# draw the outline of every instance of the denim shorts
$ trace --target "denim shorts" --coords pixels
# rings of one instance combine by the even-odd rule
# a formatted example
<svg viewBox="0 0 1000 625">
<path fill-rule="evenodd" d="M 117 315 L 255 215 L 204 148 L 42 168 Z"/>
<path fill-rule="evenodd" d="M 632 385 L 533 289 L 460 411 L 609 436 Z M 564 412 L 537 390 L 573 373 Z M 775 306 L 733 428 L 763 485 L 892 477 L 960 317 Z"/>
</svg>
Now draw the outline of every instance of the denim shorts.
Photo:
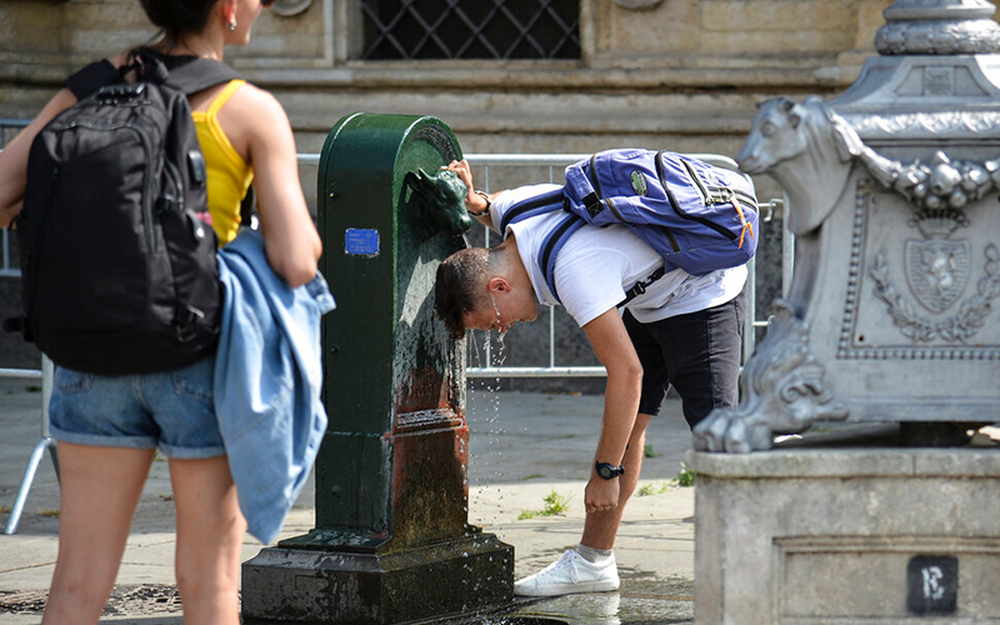
<svg viewBox="0 0 1000 625">
<path fill-rule="evenodd" d="M 179 459 L 200 459 L 225 455 L 225 450 L 213 406 L 214 354 L 187 367 L 163 373 L 126 376 L 107 376 L 82 373 L 60 367 L 56 369 L 50 405 L 50 432 L 56 440 L 74 444 L 160 450 L 166 456 Z"/>
<path fill-rule="evenodd" d="M 626 310 L 623 321 L 643 368 L 643 379 L 639 413 L 656 416 L 671 385 L 681 397 L 685 419 L 692 428 L 715 408 L 736 408 L 739 396 L 739 374 L 742 348 L 745 296 L 743 292 L 731 301 L 698 312 L 676 316 L 650 323 L 640 323 Z"/>
</svg>

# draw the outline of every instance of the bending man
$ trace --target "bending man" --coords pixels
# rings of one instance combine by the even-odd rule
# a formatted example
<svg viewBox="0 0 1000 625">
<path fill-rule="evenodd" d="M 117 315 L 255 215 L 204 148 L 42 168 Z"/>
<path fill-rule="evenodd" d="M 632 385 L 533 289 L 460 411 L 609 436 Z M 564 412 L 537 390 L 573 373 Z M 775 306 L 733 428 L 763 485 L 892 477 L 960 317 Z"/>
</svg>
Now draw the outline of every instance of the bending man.
<svg viewBox="0 0 1000 625">
<path fill-rule="evenodd" d="M 601 431 L 585 496 L 586 520 L 581 543 L 545 569 L 514 583 L 517 595 L 543 596 L 616 590 L 620 582 L 612 549 L 625 504 L 635 489 L 640 473 L 646 428 L 657 413 L 671 384 L 682 397 L 684 415 L 691 428 L 717 407 L 733 408 L 737 402 L 744 305 L 743 290 L 747 275 L 745 264 L 695 277 L 679 269 L 667 272 L 618 310 L 627 292 L 663 267 L 663 258 L 624 226 L 598 228 L 587 225 L 569 236 L 555 261 L 555 282 L 561 303 L 581 327 L 608 374 Z M 535 261 L 547 233 L 559 222 L 561 211 L 543 213 L 508 226 L 502 243 L 490 249 L 470 248 L 453 254 L 438 267 L 435 309 L 455 338 L 461 338 L 468 329 L 507 331 L 514 323 L 535 320 L 539 303 L 557 303 Z M 466 209 L 479 221 L 497 231 L 508 210 L 563 201 L 562 186 L 550 184 L 530 185 L 489 195 L 475 190 L 469 166 L 464 160 L 447 165 L 467 184 Z"/>
</svg>

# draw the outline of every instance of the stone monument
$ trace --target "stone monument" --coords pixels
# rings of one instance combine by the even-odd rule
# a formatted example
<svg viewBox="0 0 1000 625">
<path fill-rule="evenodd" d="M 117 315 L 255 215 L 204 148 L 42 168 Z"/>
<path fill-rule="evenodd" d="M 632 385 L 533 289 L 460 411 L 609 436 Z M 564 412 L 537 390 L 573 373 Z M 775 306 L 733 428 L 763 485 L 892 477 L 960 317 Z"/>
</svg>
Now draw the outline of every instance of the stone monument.
<svg viewBox="0 0 1000 625">
<path fill-rule="evenodd" d="M 920 424 L 984 424 L 1000 420 L 1000 314 L 995 309 L 1000 292 L 1000 54 L 1000 25 L 990 18 L 996 7 L 985 0 L 900 0 L 885 11 L 887 21 L 876 37 L 881 56 L 868 59 L 855 85 L 827 104 L 814 97 L 799 103 L 781 99 L 763 103 L 737 160 L 748 173 L 769 173 L 785 187 L 790 199 L 788 226 L 796 238 L 796 268 L 788 297 L 777 303 L 769 335 L 747 364 L 741 405 L 736 411 L 715 413 L 695 433 L 699 449 L 745 451 L 770 448 L 773 434 L 803 431 L 819 420 L 902 423 L 918 435 L 935 431 Z"/>
<path fill-rule="evenodd" d="M 787 225 L 796 238 L 796 266 L 788 296 L 777 302 L 768 334 L 744 369 L 741 404 L 733 411 L 717 411 L 697 427 L 688 463 L 696 472 L 696 624 L 910 623 L 933 617 L 943 624 L 1000 620 L 1000 454 L 993 443 L 969 447 L 969 432 L 1000 420 L 1000 149 L 1000 27 L 992 18 L 996 6 L 985 0 L 898 0 L 884 12 L 886 22 L 875 38 L 880 55 L 867 60 L 855 84 L 835 99 L 771 100 L 762 105 L 737 160 L 747 173 L 768 173 L 787 189 Z M 775 444 L 776 435 L 806 432 L 804 439 Z"/>
</svg>

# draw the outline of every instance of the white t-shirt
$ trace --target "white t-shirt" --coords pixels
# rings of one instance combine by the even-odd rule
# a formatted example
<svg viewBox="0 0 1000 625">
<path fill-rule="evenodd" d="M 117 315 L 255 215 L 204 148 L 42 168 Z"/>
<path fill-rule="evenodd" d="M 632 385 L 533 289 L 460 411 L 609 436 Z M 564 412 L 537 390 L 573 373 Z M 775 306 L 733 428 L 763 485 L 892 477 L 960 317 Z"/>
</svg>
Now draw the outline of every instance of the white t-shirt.
<svg viewBox="0 0 1000 625">
<path fill-rule="evenodd" d="M 657 252 L 623 226 L 596 227 L 585 225 L 569 236 L 555 260 L 554 271 L 555 284 L 565 309 L 582 327 L 626 298 L 626 291 L 638 282 L 647 280 L 650 274 L 663 265 L 663 259 Z M 747 276 L 746 266 L 742 265 L 694 277 L 680 269 L 670 271 L 647 288 L 646 292 L 632 300 L 627 307 L 638 321 L 647 323 L 720 305 L 735 298 L 743 289 Z M 550 291 L 537 261 L 539 252 L 548 232 L 562 220 L 564 212 L 554 211 L 510 225 L 504 235 L 514 234 L 518 251 L 534 288 L 537 299 L 543 304 L 554 305 L 558 303 Z M 527 185 L 506 191 L 493 200 L 491 215 L 494 229 L 499 229 L 504 213 L 512 206 L 528 198 L 551 192 L 561 186 L 552 184 Z"/>
</svg>

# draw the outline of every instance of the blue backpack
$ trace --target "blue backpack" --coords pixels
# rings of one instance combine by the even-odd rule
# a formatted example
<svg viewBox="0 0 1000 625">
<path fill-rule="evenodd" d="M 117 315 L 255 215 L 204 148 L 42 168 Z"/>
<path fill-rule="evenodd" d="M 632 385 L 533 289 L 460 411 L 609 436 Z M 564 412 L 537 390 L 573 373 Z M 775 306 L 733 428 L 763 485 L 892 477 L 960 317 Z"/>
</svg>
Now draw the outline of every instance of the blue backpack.
<svg viewBox="0 0 1000 625">
<path fill-rule="evenodd" d="M 554 296 L 559 300 L 554 281 L 555 258 L 570 235 L 586 223 L 600 227 L 615 224 L 626 225 L 664 258 L 664 267 L 631 288 L 621 306 L 644 292 L 649 285 L 669 271 L 679 268 L 696 276 L 746 263 L 756 252 L 759 209 L 752 182 L 742 174 L 673 152 L 638 149 L 614 149 L 601 152 L 566 168 L 566 186 L 560 191 L 523 201 L 505 212 L 500 231 L 505 234 L 507 226 L 537 215 L 561 209 L 568 213 L 543 241 L 537 261 Z"/>
</svg>

